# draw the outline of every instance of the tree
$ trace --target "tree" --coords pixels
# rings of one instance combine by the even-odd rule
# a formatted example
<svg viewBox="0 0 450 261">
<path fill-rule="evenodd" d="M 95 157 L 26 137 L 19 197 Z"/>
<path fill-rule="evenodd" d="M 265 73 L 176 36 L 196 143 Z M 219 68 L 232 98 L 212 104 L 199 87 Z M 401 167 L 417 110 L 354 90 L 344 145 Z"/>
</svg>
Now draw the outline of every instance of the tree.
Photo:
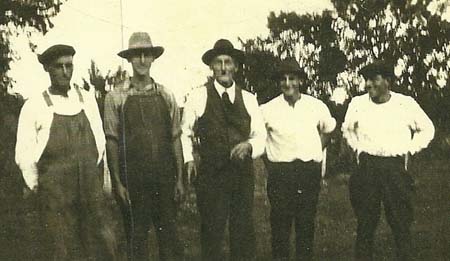
<svg viewBox="0 0 450 261">
<path fill-rule="evenodd" d="M 325 11 L 320 15 L 286 13 L 282 12 L 278 15 L 272 12 L 268 18 L 269 36 L 264 39 L 248 40 L 243 44 L 250 60 L 256 60 L 258 56 L 270 54 L 274 57 L 283 58 L 287 56 L 294 56 L 306 70 L 312 83 L 310 93 L 318 97 L 326 98 L 336 85 L 342 86 L 352 95 L 360 93 L 363 86 L 362 78 L 356 73 L 360 68 L 375 59 L 387 59 L 395 65 L 397 77 L 396 91 L 408 94 L 418 99 L 421 104 L 434 120 L 440 123 L 449 121 L 442 119 L 444 110 L 437 110 L 436 102 L 444 104 L 450 93 L 449 89 L 450 85 L 449 73 L 450 69 L 450 23 L 440 18 L 450 3 L 444 0 L 370 0 L 366 1 L 352 0 L 332 0 L 336 11 Z M 249 74 L 248 81 L 251 86 L 262 86 L 264 75 Z M 265 62 L 248 61 L 254 66 L 268 66 Z"/>
<path fill-rule="evenodd" d="M 59 12 L 63 0 L 2 0 L 0 7 L 0 75 L 0 96 L 3 96 L 11 85 L 12 80 L 7 75 L 8 70 L 10 69 L 9 65 L 16 53 L 10 49 L 10 38 L 21 31 L 21 33 L 25 33 L 30 37 L 31 32 L 35 30 L 45 34 L 53 25 L 49 19 Z M 30 42 L 30 48 L 36 48 Z"/>
</svg>

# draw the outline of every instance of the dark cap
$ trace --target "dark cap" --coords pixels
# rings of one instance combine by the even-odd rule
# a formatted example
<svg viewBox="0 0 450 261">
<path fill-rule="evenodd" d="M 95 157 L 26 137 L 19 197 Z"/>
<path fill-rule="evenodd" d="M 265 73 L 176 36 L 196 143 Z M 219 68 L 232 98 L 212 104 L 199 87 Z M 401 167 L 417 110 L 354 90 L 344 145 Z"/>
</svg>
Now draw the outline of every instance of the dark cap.
<svg viewBox="0 0 450 261">
<path fill-rule="evenodd" d="M 245 56 L 243 51 L 234 48 L 234 47 L 230 41 L 225 39 L 220 39 L 214 44 L 213 48 L 205 52 L 202 57 L 202 61 L 207 65 L 211 65 L 210 64 L 213 59 L 214 58 L 219 55 L 228 55 L 230 56 L 238 62 L 240 63 L 244 63 L 245 61 Z"/>
<path fill-rule="evenodd" d="M 359 72 L 365 79 L 378 75 L 384 76 L 385 77 L 394 78 L 394 67 L 391 63 L 383 61 L 376 61 L 374 62 L 369 64 L 360 69 Z"/>
<path fill-rule="evenodd" d="M 308 79 L 307 75 L 303 69 L 301 68 L 299 64 L 295 58 L 289 57 L 291 58 L 287 58 L 281 62 L 278 68 L 275 73 L 274 78 L 277 78 L 282 77 L 283 74 L 292 73 L 298 76 L 303 79 Z"/>
<path fill-rule="evenodd" d="M 74 48 L 73 47 L 68 45 L 58 44 L 59 45 L 54 45 L 45 50 L 42 54 L 38 55 L 38 59 L 41 64 L 46 65 L 58 58 L 65 55 L 69 55 L 73 56 L 76 53 Z"/>
</svg>

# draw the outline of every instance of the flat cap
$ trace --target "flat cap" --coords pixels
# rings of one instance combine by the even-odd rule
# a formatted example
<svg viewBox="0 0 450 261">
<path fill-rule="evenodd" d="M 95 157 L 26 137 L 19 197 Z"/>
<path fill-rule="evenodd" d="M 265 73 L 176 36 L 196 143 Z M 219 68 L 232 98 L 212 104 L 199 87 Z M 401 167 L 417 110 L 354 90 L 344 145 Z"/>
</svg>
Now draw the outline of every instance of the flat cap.
<svg viewBox="0 0 450 261">
<path fill-rule="evenodd" d="M 38 55 L 38 59 L 41 64 L 45 65 L 49 64 L 53 60 L 65 55 L 69 55 L 73 56 L 76 53 L 74 48 L 72 46 L 60 44 L 58 44 L 52 46 L 45 50 L 42 54 Z"/>
<path fill-rule="evenodd" d="M 359 70 L 359 74 L 361 74 L 366 79 L 377 75 L 381 75 L 385 77 L 389 77 L 393 78 L 395 76 L 394 71 L 394 67 L 391 63 L 384 61 L 379 60 L 381 61 L 376 61 L 365 66 Z"/>
</svg>

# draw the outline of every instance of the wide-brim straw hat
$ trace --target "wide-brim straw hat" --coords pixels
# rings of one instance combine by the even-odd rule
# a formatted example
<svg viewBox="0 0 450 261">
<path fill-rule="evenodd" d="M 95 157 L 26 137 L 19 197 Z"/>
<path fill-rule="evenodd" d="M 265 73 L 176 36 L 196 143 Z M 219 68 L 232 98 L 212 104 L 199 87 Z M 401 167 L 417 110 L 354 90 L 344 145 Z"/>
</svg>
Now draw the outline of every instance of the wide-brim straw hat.
<svg viewBox="0 0 450 261">
<path fill-rule="evenodd" d="M 123 58 L 129 58 L 131 54 L 144 50 L 150 52 L 155 59 L 159 57 L 163 54 L 164 50 L 164 48 L 160 46 L 153 46 L 150 36 L 145 32 L 135 32 L 130 36 L 129 41 L 128 49 L 122 51 L 118 53 L 119 56 Z"/>
</svg>

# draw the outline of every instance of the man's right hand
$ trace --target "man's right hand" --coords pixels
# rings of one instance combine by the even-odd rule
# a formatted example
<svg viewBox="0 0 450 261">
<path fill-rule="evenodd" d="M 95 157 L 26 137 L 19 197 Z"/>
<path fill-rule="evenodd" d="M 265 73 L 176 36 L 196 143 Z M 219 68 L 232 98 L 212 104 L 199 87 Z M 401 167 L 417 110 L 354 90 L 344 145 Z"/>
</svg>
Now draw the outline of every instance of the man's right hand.
<svg viewBox="0 0 450 261">
<path fill-rule="evenodd" d="M 130 204 L 130 200 L 128 191 L 121 183 L 117 183 L 113 188 L 114 189 L 114 193 L 117 198 L 120 202 L 126 206 L 129 206 Z"/>
<path fill-rule="evenodd" d="M 197 169 L 196 165 L 194 161 L 190 161 L 186 163 L 187 175 L 188 175 L 187 180 L 188 180 L 188 184 L 192 184 L 191 183 L 197 176 Z"/>
</svg>

